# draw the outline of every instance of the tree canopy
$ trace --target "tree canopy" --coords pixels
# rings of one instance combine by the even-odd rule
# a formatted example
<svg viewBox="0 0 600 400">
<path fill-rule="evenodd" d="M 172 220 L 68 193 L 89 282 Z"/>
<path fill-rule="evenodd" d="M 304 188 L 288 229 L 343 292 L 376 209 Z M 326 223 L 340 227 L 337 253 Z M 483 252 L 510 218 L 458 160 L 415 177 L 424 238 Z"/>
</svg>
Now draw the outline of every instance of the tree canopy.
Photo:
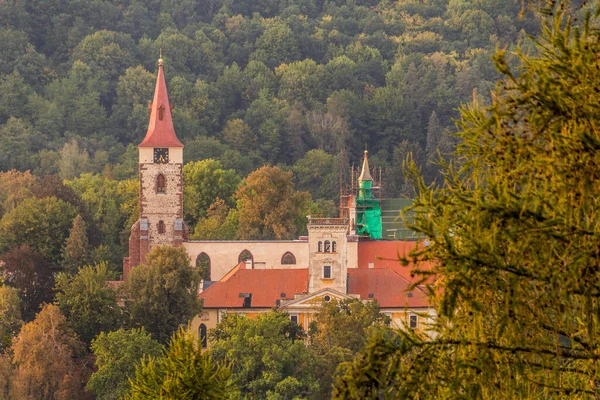
<svg viewBox="0 0 600 400">
<path fill-rule="evenodd" d="M 272 311 L 252 319 L 233 313 L 225 315 L 215 330 L 210 333 L 212 339 L 210 352 L 214 361 L 222 363 L 231 363 L 233 377 L 240 386 L 241 393 L 244 398 L 253 398 L 266 396 L 273 399 L 294 398 L 309 398 L 317 393 L 319 387 L 314 368 L 314 360 L 310 351 L 304 343 L 305 335 L 301 327 L 291 321 L 287 313 Z"/>
<path fill-rule="evenodd" d="M 203 352 L 195 336 L 181 327 L 170 340 L 168 347 L 162 356 L 144 358 L 141 364 L 137 367 L 135 376 L 131 381 L 131 394 L 124 398 L 134 400 L 163 398 L 174 399 L 218 399 L 237 398 L 238 391 L 229 365 L 214 362 L 209 352 Z"/>
<path fill-rule="evenodd" d="M 121 329 L 110 332 L 104 332 L 100 334 L 92 341 L 91 348 L 93 353 L 96 358 L 95 363 L 98 370 L 91 375 L 85 389 L 94 393 L 99 400 L 109 400 L 123 398 L 130 390 L 129 380 L 134 378 L 136 366 L 145 357 L 161 357 L 163 347 L 150 336 L 143 328 L 127 330 Z"/>
<path fill-rule="evenodd" d="M 134 327 L 144 327 L 157 340 L 162 343 L 166 343 L 181 324 L 187 324 L 189 320 L 201 311 L 201 303 L 197 295 L 200 276 L 197 270 L 191 266 L 189 257 L 185 249 L 168 246 L 156 246 L 147 256 L 145 265 L 136 266 L 132 271 L 125 289 L 128 300 L 127 309 Z"/>
</svg>

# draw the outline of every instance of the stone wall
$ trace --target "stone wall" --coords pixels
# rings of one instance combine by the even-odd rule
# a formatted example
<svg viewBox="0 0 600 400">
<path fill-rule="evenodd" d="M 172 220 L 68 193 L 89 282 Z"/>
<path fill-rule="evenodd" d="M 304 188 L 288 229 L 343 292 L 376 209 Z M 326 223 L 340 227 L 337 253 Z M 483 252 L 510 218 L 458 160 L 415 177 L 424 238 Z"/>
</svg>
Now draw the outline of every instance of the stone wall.
<svg viewBox="0 0 600 400">
<path fill-rule="evenodd" d="M 183 245 L 190 257 L 194 266 L 196 259 L 201 253 L 205 253 L 210 257 L 211 267 L 211 280 L 215 281 L 220 279 L 228 272 L 237 265 L 239 256 L 244 250 L 248 250 L 253 256 L 253 261 L 252 266 L 256 269 L 304 268 L 308 268 L 309 257 L 308 256 L 308 241 L 304 240 L 284 241 L 229 241 L 208 240 L 204 241 L 194 241 L 184 242 Z M 291 252 L 294 256 L 296 260 L 296 264 L 288 265 L 281 264 L 282 258 L 286 252 Z"/>
</svg>

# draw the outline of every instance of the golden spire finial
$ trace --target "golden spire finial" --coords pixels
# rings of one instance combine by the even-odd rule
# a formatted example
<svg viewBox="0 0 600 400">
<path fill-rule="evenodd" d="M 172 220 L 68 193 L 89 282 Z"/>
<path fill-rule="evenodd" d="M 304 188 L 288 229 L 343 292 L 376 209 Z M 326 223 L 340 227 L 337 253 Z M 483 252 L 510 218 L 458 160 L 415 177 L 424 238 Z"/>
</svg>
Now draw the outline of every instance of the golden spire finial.
<svg viewBox="0 0 600 400">
<path fill-rule="evenodd" d="M 162 50 L 162 48 L 160 48 L 159 52 L 159 56 L 158 65 L 161 66 L 163 65 Z"/>
</svg>

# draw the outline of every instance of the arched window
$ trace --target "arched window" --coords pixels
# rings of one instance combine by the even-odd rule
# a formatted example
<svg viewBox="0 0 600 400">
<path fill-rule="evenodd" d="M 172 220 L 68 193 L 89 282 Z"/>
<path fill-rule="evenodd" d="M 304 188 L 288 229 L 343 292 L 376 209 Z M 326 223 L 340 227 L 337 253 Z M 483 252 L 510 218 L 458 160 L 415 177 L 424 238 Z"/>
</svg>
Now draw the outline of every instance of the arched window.
<svg viewBox="0 0 600 400">
<path fill-rule="evenodd" d="M 207 348 L 207 329 L 205 324 L 200 324 L 199 330 L 198 333 L 199 339 L 201 343 L 201 347 L 203 348 Z"/>
<path fill-rule="evenodd" d="M 166 180 L 164 175 L 163 174 L 159 174 L 156 179 L 156 192 L 159 193 L 166 193 Z"/>
<path fill-rule="evenodd" d="M 164 234 L 165 232 L 165 225 L 164 221 L 160 220 L 158 223 L 158 233 L 160 234 Z"/>
<path fill-rule="evenodd" d="M 323 252 L 323 243 L 324 242 L 320 241 L 318 243 L 318 252 Z"/>
<path fill-rule="evenodd" d="M 207 254 L 203 252 L 197 256 L 196 261 L 196 268 L 198 268 L 200 275 L 204 280 L 209 281 L 211 280 L 211 262 L 210 258 Z"/>
<path fill-rule="evenodd" d="M 327 253 L 331 252 L 331 245 L 330 241 L 325 241 L 324 244 L 324 252 Z"/>
<path fill-rule="evenodd" d="M 253 264 L 253 256 L 251 252 L 247 250 L 243 250 L 240 254 L 238 258 L 238 263 L 240 262 L 250 260 Z"/>
<path fill-rule="evenodd" d="M 294 255 L 290 252 L 286 252 L 282 257 L 281 262 L 282 265 L 295 265 L 296 263 L 296 259 Z"/>
<path fill-rule="evenodd" d="M 336 241 L 332 241 L 332 252 L 335 253 L 337 252 L 337 246 Z"/>
</svg>

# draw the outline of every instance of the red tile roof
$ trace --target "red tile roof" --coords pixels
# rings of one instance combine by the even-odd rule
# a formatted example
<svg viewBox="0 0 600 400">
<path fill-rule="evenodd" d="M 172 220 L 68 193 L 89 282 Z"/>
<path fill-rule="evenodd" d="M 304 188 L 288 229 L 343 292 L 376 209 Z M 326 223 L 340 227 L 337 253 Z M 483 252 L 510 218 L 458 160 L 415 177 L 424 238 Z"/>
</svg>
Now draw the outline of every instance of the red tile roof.
<svg viewBox="0 0 600 400">
<path fill-rule="evenodd" d="M 295 294 L 307 293 L 308 289 L 308 269 L 246 269 L 244 263 L 240 263 L 221 280 L 213 284 L 198 296 L 204 300 L 204 308 L 229 308 L 242 307 L 245 299 L 240 297 L 240 293 L 252 293 L 251 307 L 266 308 L 276 306 L 277 300 L 288 300 L 293 299 Z"/>
<path fill-rule="evenodd" d="M 412 263 L 404 267 L 398 259 L 407 255 L 417 246 L 418 242 L 414 241 L 384 241 L 378 240 L 376 241 L 360 241 L 358 244 L 358 269 L 368 269 L 370 263 L 373 263 L 373 268 L 378 269 L 387 268 L 399 274 L 410 282 L 414 279 L 411 271 L 416 267 Z M 427 270 L 431 269 L 431 264 L 427 263 L 419 263 L 418 269 L 423 270 Z"/>
<path fill-rule="evenodd" d="M 139 147 L 183 147 L 183 145 L 178 139 L 175 133 L 165 80 L 163 71 L 162 60 L 159 60 L 159 66 L 157 80 L 155 88 L 154 98 L 151 107 L 151 112 L 147 134 Z"/>
<path fill-rule="evenodd" d="M 429 303 L 425 292 L 421 288 L 417 287 L 409 291 L 410 282 L 394 271 L 386 268 L 374 268 L 370 269 L 348 269 L 349 277 L 348 290 L 349 294 L 358 294 L 362 300 L 377 300 L 381 307 L 428 307 Z"/>
</svg>

